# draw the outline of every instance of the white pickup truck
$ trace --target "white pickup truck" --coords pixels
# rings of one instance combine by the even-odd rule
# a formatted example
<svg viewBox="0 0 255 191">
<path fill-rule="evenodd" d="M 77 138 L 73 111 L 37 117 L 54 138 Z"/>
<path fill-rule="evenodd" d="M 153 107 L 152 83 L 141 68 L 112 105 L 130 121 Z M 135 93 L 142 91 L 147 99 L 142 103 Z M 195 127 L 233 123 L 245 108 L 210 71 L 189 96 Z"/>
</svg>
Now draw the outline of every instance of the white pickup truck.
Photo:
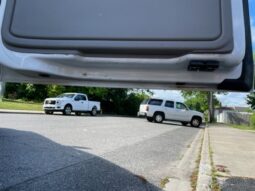
<svg viewBox="0 0 255 191">
<path fill-rule="evenodd" d="M 146 116 L 148 121 L 151 122 L 161 123 L 165 120 L 181 122 L 183 125 L 187 125 L 189 123 L 194 127 L 198 127 L 200 126 L 202 122 L 204 117 L 203 113 L 196 111 L 191 110 L 184 104 L 180 102 L 176 102 L 171 100 L 156 99 L 152 98 L 153 99 L 148 99 L 143 101 L 140 106 L 139 113 L 138 111 L 138 116 Z"/>
<path fill-rule="evenodd" d="M 74 111 L 76 115 L 80 115 L 83 113 L 89 113 L 93 116 L 96 116 L 99 111 L 100 113 L 101 108 L 100 107 L 100 102 L 90 101 L 89 100 L 86 94 L 78 93 L 65 93 L 60 95 L 55 98 L 49 98 L 45 99 L 44 103 L 43 108 L 46 114 L 52 114 L 55 112 L 61 112 L 65 115 L 70 115 Z"/>
</svg>

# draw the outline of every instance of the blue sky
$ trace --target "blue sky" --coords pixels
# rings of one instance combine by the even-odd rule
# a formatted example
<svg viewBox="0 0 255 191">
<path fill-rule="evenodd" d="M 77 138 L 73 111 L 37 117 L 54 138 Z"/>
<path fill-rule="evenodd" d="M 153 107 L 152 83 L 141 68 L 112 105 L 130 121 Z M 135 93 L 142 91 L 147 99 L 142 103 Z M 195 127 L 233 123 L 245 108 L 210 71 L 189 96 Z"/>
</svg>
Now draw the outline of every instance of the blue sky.
<svg viewBox="0 0 255 191">
<path fill-rule="evenodd" d="M 255 0 L 249 0 L 250 5 L 250 9 L 251 23 L 252 32 L 253 46 L 255 49 Z"/>
<path fill-rule="evenodd" d="M 217 95 L 218 99 L 221 101 L 223 106 L 247 106 L 246 99 L 247 94 L 245 93 L 229 93 L 226 95 Z M 154 94 L 155 97 L 170 98 L 175 100 L 182 101 L 184 100 L 180 93 L 180 91 L 172 90 L 174 91 L 168 90 L 153 90 Z M 255 0 L 249 0 L 250 6 L 251 25 L 252 33 L 252 37 L 254 51 L 255 49 Z"/>
</svg>

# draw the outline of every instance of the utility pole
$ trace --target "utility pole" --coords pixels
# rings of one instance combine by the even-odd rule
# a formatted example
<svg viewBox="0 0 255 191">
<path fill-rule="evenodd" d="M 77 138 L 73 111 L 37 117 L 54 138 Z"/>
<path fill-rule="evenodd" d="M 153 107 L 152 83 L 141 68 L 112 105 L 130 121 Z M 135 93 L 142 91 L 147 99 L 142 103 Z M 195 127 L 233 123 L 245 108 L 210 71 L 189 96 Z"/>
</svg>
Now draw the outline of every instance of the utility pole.
<svg viewBox="0 0 255 191">
<path fill-rule="evenodd" d="M 214 105 L 213 100 L 213 92 L 209 91 L 211 92 L 208 92 L 208 100 L 209 110 L 208 108 L 209 112 L 208 114 L 209 120 L 209 121 L 211 124 L 214 120 L 214 107 L 213 103 Z"/>
<path fill-rule="evenodd" d="M 0 82 L 0 100 L 1 102 L 4 95 L 5 91 L 5 82 Z"/>
</svg>

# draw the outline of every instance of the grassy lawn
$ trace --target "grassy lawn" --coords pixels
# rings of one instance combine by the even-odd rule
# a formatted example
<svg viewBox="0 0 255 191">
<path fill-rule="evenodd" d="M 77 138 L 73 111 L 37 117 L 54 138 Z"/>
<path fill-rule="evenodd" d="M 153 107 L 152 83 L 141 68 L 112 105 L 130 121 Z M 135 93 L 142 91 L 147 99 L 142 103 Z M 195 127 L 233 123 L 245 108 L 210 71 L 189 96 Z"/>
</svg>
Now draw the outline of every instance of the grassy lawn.
<svg viewBox="0 0 255 191">
<path fill-rule="evenodd" d="M 2 100 L 4 101 L 0 101 L 0 109 L 17 110 L 25 110 L 38 111 L 42 111 L 42 103 L 33 103 L 21 101 L 7 100 Z"/>
<path fill-rule="evenodd" d="M 232 128 L 234 128 L 242 130 L 250 130 L 255 131 L 255 127 L 251 126 L 241 125 L 231 125 Z"/>
</svg>

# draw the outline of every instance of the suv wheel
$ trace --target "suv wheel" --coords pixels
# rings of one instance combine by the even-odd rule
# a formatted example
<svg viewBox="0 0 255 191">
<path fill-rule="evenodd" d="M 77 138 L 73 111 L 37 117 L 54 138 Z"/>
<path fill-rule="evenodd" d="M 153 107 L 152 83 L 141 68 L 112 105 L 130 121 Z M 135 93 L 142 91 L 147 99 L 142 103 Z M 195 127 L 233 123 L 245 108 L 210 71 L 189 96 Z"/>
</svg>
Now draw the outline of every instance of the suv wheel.
<svg viewBox="0 0 255 191">
<path fill-rule="evenodd" d="M 199 127 L 200 126 L 202 121 L 201 122 L 201 118 L 197 117 L 193 117 L 191 121 L 191 126 L 194 127 Z"/>
<path fill-rule="evenodd" d="M 71 115 L 72 111 L 72 106 L 70 105 L 66 105 L 63 111 L 63 115 Z"/>
<path fill-rule="evenodd" d="M 164 117 L 162 113 L 155 113 L 154 116 L 154 118 L 153 118 L 156 123 L 162 123 L 164 119 Z"/>
</svg>

